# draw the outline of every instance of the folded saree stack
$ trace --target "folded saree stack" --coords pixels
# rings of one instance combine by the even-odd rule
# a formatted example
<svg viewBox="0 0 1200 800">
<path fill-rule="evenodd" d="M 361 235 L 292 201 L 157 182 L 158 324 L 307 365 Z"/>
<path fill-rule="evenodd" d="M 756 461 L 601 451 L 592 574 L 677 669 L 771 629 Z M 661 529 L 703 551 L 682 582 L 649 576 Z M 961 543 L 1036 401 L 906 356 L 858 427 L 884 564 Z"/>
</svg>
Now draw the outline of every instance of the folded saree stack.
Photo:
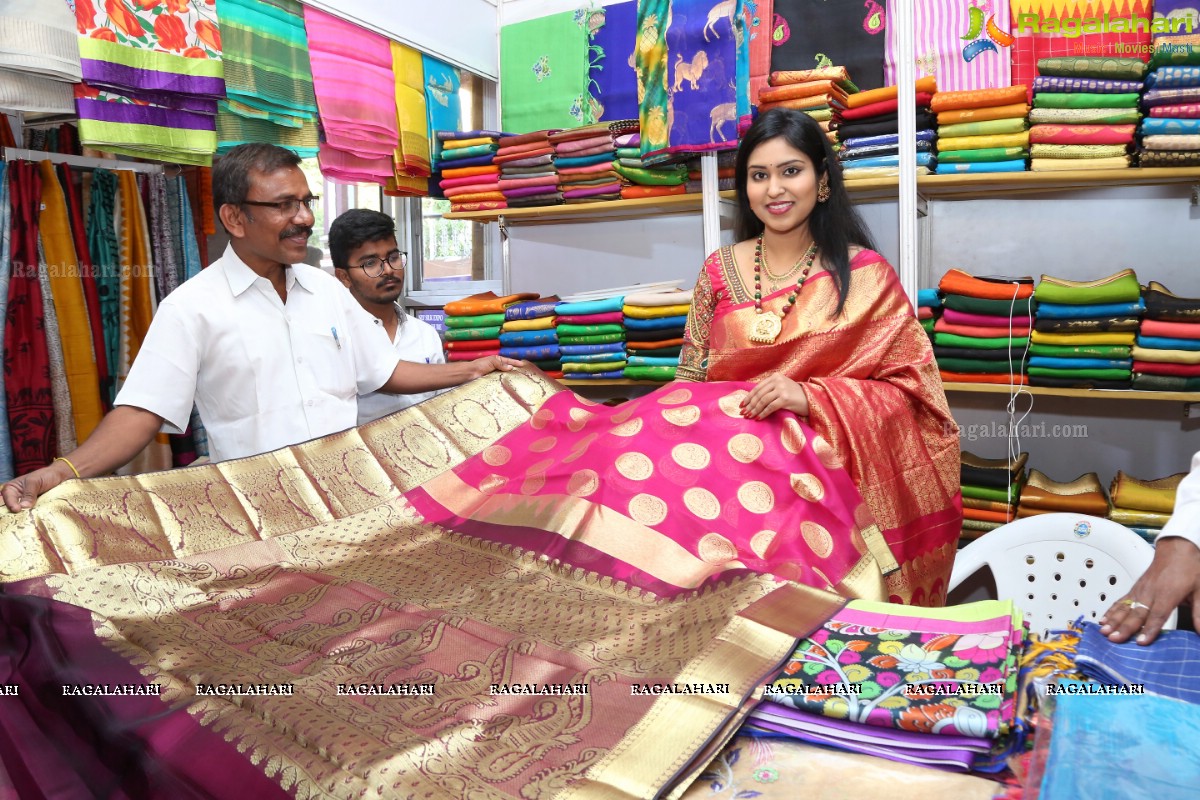
<svg viewBox="0 0 1200 800">
<path fill-rule="evenodd" d="M 917 317 L 932 342 L 936 320 L 940 315 L 943 307 L 939 291 L 935 289 L 920 289 L 918 292 Z"/>
<path fill-rule="evenodd" d="M 1016 518 L 1020 493 L 1025 482 L 1028 453 L 1022 452 L 1014 459 L 1005 457 L 994 459 L 985 458 L 963 450 L 961 456 L 961 477 L 964 521 L 962 539 L 973 539 Z"/>
<path fill-rule="evenodd" d="M 1186 473 L 1180 473 L 1162 478 L 1145 480 L 1128 475 L 1119 470 L 1110 485 L 1109 491 L 1112 506 L 1109 518 L 1132 529 L 1144 538 L 1153 543 L 1161 529 L 1174 510 L 1178 486 Z"/>
<path fill-rule="evenodd" d="M 1038 469 L 1030 469 L 1028 477 L 1020 492 L 1017 518 L 1023 518 L 1050 513 L 1072 513 L 1108 518 L 1110 507 L 1108 497 L 1096 472 L 1088 472 L 1070 481 L 1063 482 L 1054 480 Z"/>
<path fill-rule="evenodd" d="M 0 108 L 32 114 L 72 114 L 75 109 L 72 85 L 81 80 L 80 50 L 76 30 L 76 17 L 70 8 L 57 0 L 21 0 L 5 3 L 0 12 Z"/>
<path fill-rule="evenodd" d="M 1173 391 L 1200 391 L 1200 298 L 1186 298 L 1177 296 L 1161 283 L 1152 280 L 1143 292 L 1143 300 L 1146 309 L 1132 351 L 1135 389 Z"/>
<path fill-rule="evenodd" d="M 227 98 L 218 103 L 217 125 L 217 154 L 224 153 L 238 145 L 251 142 L 273 143 L 292 150 L 303 158 L 316 157 L 319 145 L 318 112 L 302 6 L 297 0 L 217 0 L 216 8 L 220 16 Z"/>
<path fill-rule="evenodd" d="M 683 334 L 692 299 L 692 290 L 629 294 L 624 297 L 623 313 L 626 332 L 626 363 L 623 376 L 629 379 L 668 382 L 674 380 L 683 342 Z"/>
<path fill-rule="evenodd" d="M 492 163 L 499 171 L 487 176 L 487 181 L 474 185 L 467 183 L 460 187 L 443 183 L 443 191 L 451 198 L 451 192 L 470 195 L 487 184 L 488 191 L 500 191 L 505 206 L 554 205 L 562 201 L 559 179 L 554 162 L 554 150 L 549 138 L 554 130 L 543 130 L 517 135 L 507 135 L 499 137 Z"/>
<path fill-rule="evenodd" d="M 934 95 L 930 108 L 937 114 L 938 138 L 938 174 L 965 172 L 1019 172 L 1025 170 L 1030 137 L 1025 125 L 1028 112 L 1026 85 L 1017 85 L 1003 88 L 940 92 Z"/>
<path fill-rule="evenodd" d="M 209 166 L 216 148 L 217 101 L 226 95 L 216 7 L 197 0 L 179 0 L 160 10 L 156 4 L 107 3 L 102 10 L 85 1 L 75 5 L 83 81 L 75 87 L 80 136 L 84 146 L 116 154 L 186 164 Z"/>
<path fill-rule="evenodd" d="M 1038 304 L 1028 369 L 1031 384 L 1043 386 L 1112 389 L 1130 388 L 1133 364 L 1131 349 L 1145 306 L 1140 297 L 1141 289 L 1133 269 L 1126 269 L 1109 276 L 1091 281 L 1074 281 L 1043 275 L 1034 294 Z"/>
<path fill-rule="evenodd" d="M 1147 113 L 1139 132 L 1142 138 L 1138 158 L 1139 167 L 1200 166 L 1200 130 L 1200 29 L 1193 24 L 1189 26 L 1177 25 L 1168 30 L 1157 30 L 1153 35 L 1153 46 L 1143 100 Z M 1194 21 L 1196 4 L 1191 0 L 1155 0 L 1153 15 L 1181 21 L 1190 18 Z"/>
<path fill-rule="evenodd" d="M 899 167 L 899 145 L 898 124 L 898 87 L 890 86 L 847 95 L 836 132 L 840 146 L 838 155 L 847 180 L 893 174 Z M 929 108 L 937 86 L 935 77 L 927 76 L 916 81 L 916 158 L 918 174 L 928 174 L 936 165 L 936 135 L 933 116 Z"/>
<path fill-rule="evenodd" d="M 610 123 L 604 122 L 587 126 L 559 131 L 549 136 L 561 191 L 561 202 L 572 204 L 621 199 L 622 177 L 615 171 L 616 147 Z M 530 204 L 553 204 L 553 197 L 545 203 L 531 201 Z M 637 123 L 630 123 L 635 129 Z M 564 174 L 562 170 L 572 170 Z"/>
<path fill-rule="evenodd" d="M 561 353 L 557 336 L 555 307 L 559 298 L 555 296 L 546 296 L 509 305 L 504 308 L 504 318 L 499 332 L 500 355 L 520 360 L 528 360 L 552 377 L 562 377 Z"/>
<path fill-rule="evenodd" d="M 735 191 L 736 163 L 736 151 L 724 151 L 716 154 L 717 162 L 717 187 L 719 191 Z M 703 190 L 702 179 L 702 170 L 700 158 L 689 159 L 686 166 L 687 172 L 686 192 L 691 193 L 699 193 Z"/>
<path fill-rule="evenodd" d="M 1200 166 L 1200 64 L 1194 65 L 1159 66 L 1147 75 L 1142 103 L 1146 108 L 1147 116 L 1140 127 L 1141 145 L 1138 155 L 1139 166 L 1147 167 Z"/>
<path fill-rule="evenodd" d="M 573 379 L 597 380 L 622 378 L 627 362 L 625 347 L 627 332 L 624 322 L 624 295 L 587 299 L 572 297 L 556 305 L 557 329 L 562 357 L 562 370 L 565 377 Z"/>
<path fill-rule="evenodd" d="M 1022 612 L 1010 601 L 984 601 L 950 608 L 930 609 L 854 600 L 801 643 L 764 694 L 764 700 L 751 714 L 745 730 L 781 734 L 838 749 L 875 755 L 887 759 L 957 771 L 983 768 L 991 771 L 989 752 L 1007 750 L 1006 739 L 1013 729 L 1018 659 L 1025 639 Z"/>
<path fill-rule="evenodd" d="M 617 134 L 614 139 L 616 147 L 612 169 L 621 177 L 622 184 L 620 192 L 622 199 L 629 199 L 666 196 L 687 193 L 688 171 L 684 164 L 664 164 L 650 167 L 644 163 L 641 156 L 641 135 L 636 130 Z"/>
<path fill-rule="evenodd" d="M 446 331 L 443 335 L 447 361 L 469 361 L 486 356 L 499 355 L 502 344 L 500 338 L 508 308 L 522 302 L 534 300 L 539 296 L 535 293 L 523 293 L 499 296 L 491 291 L 477 294 L 449 303 L 444 307 Z"/>
<path fill-rule="evenodd" d="M 494 210 L 508 207 L 507 199 L 499 184 L 501 168 L 495 161 L 500 139 L 506 135 L 495 131 L 452 131 L 438 130 L 434 150 L 435 169 L 439 175 L 439 189 L 450 202 L 451 211 Z"/>
<path fill-rule="evenodd" d="M 771 72 L 768 78 L 769 87 L 759 92 L 758 107 L 760 113 L 778 107 L 796 109 L 804 112 L 816 120 L 832 142 L 837 142 L 836 128 L 841 119 L 841 113 L 846 106 L 847 97 L 858 91 L 845 66 L 830 66 L 811 70 L 780 70 Z"/>
<path fill-rule="evenodd" d="M 1033 308 L 1033 283 L 1031 278 L 1004 278 L 974 277 L 959 269 L 950 269 L 938 283 L 944 308 L 933 324 L 934 353 L 944 381 L 1008 384 L 1023 384 L 1027 382 L 1024 367 L 1029 341 Z"/>
<path fill-rule="evenodd" d="M 1129 155 L 1140 116 L 1138 104 L 1145 73 L 1145 63 L 1136 58 L 1056 57 L 1037 61 L 1039 74 L 1034 83 L 1033 108 L 1030 113 L 1031 170 L 1038 171 L 1127 168 L 1132 161 Z"/>
</svg>

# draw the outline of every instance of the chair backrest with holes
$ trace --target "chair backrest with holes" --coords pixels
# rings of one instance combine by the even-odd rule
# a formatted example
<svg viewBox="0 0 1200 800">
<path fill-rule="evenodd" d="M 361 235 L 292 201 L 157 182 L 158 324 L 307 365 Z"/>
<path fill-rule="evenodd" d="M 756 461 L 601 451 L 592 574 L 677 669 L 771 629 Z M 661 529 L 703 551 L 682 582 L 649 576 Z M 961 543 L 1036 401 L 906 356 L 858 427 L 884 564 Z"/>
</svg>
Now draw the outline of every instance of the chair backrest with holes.
<svg viewBox="0 0 1200 800">
<path fill-rule="evenodd" d="M 991 569 L 1000 599 L 1011 599 L 1023 610 L 1033 632 L 1062 628 L 1080 616 L 1094 620 L 1129 590 L 1153 559 L 1153 547 L 1123 525 L 1101 518 L 1069 513 L 1050 513 L 1018 520 L 991 531 L 958 552 L 950 581 L 951 590 L 985 565 Z M 1174 614 L 1166 625 L 1174 628 Z"/>
</svg>

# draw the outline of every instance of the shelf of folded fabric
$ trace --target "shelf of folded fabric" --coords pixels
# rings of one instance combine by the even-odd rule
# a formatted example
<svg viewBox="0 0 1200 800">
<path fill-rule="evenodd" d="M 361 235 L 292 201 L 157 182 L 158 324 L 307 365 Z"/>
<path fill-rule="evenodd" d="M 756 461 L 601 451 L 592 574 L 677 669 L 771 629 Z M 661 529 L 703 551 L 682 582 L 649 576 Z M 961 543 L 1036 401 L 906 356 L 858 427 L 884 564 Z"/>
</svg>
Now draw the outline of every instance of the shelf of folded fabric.
<svg viewBox="0 0 1200 800">
<path fill-rule="evenodd" d="M 1098 389 L 1022 386 L 1022 390 L 1034 395 L 1130 400 L 1167 401 L 1191 403 L 1200 401 L 1200 392 L 1154 391 L 1115 389 Z M 957 382 L 943 382 L 945 392 L 996 393 L 1008 394 L 1011 390 L 1009 384 L 993 384 Z"/>
<path fill-rule="evenodd" d="M 589 379 L 572 379 L 564 377 L 556 380 L 564 385 L 571 386 L 599 386 L 603 387 L 616 386 L 663 386 L 667 384 L 660 381 L 636 380 L 620 378 L 600 379 L 591 380 Z"/>
<path fill-rule="evenodd" d="M 642 198 L 584 203 L 454 212 L 443 214 L 445 219 L 474 221 L 484 223 L 497 221 L 502 218 L 508 223 L 535 224 L 636 219 L 667 214 L 698 213 L 701 207 L 701 194 L 695 193 L 652 198 Z M 733 193 L 727 194 L 731 200 Z"/>
</svg>

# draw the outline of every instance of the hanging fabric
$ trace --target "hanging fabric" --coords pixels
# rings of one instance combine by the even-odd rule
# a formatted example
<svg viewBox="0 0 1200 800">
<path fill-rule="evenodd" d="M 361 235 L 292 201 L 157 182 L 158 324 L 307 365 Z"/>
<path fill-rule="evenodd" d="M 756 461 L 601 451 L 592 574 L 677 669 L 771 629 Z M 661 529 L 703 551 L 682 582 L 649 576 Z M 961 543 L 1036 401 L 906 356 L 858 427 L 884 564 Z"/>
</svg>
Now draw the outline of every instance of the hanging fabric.
<svg viewBox="0 0 1200 800">
<path fill-rule="evenodd" d="M 12 207 L 10 191 L 10 176 L 7 162 L 0 161 L 0 319 L 4 319 L 7 305 L 12 253 Z M 7 481 L 14 477 L 11 437 L 9 431 L 7 408 L 7 398 L 4 391 L 5 379 L 4 372 L 0 369 L 0 482 Z M 4 353 L 5 325 L 0 324 L 0 357 Z M 4 115 L 0 114 L 0 120 L 6 120 Z"/>
<path fill-rule="evenodd" d="M 884 4 L 876 0 L 828 2 L 824 0 L 774 0 L 772 71 L 806 70 L 830 66 L 845 66 L 851 79 L 862 91 L 884 87 L 884 69 L 886 16 Z"/>
<path fill-rule="evenodd" d="M 406 176 L 414 178 L 428 178 L 431 174 L 428 120 L 425 102 L 425 80 L 421 52 L 392 40 L 390 44 L 395 84 L 395 97 L 399 135 L 399 146 L 395 153 L 395 167 L 397 176 Z"/>
<path fill-rule="evenodd" d="M 116 233 L 119 222 L 119 212 L 117 200 L 118 180 L 113 172 L 97 168 L 92 176 L 87 219 L 87 234 L 88 248 L 93 260 L 99 304 L 103 346 L 97 343 L 97 350 L 103 350 L 108 373 L 102 384 L 105 401 L 110 406 L 115 397 L 119 372 L 120 312 L 120 248 Z"/>
<path fill-rule="evenodd" d="M 84 442 L 98 424 L 104 413 L 100 397 L 100 384 L 90 323 L 80 273 L 80 265 L 63 190 L 53 163 L 47 160 L 39 163 L 42 188 L 39 233 L 42 250 L 46 259 L 46 284 L 52 292 L 54 317 L 57 324 L 51 324 L 48 316 L 48 338 L 52 328 L 59 336 L 64 370 L 64 382 L 68 389 L 74 436 L 78 443 Z M 60 439 L 61 451 L 69 452 L 65 442 Z"/>
<path fill-rule="evenodd" d="M 54 420 L 56 435 L 56 455 L 66 454 L 78 447 L 62 339 L 52 290 L 49 265 L 46 259 L 41 237 L 39 235 L 37 276 L 42 304 L 45 337 L 48 356 L 51 393 L 54 410 Z"/>
<path fill-rule="evenodd" d="M 1009 0 L 982 0 L 970 4 L 955 0 L 915 0 L 914 11 L 915 77 L 936 76 L 938 91 L 960 91 L 1006 87 L 1012 84 L 1010 48 L 1012 42 Z M 890 26 L 886 32 L 885 84 L 889 86 L 897 85 L 898 31 Z M 892 16 L 897 0 L 887 0 L 888 17 Z"/>
<path fill-rule="evenodd" d="M 38 280 L 37 213 L 41 193 L 40 180 L 35 167 L 30 162 L 16 161 L 9 164 L 13 222 L 12 272 L 9 283 L 5 323 L 5 389 L 10 432 L 13 451 L 13 469 L 18 476 L 48 465 L 56 453 L 53 399 L 50 382 L 50 366 L 44 327 L 45 322 L 40 285 Z"/>
<path fill-rule="evenodd" d="M 168 209 L 166 176 L 159 174 L 151 174 L 147 178 L 150 201 L 148 205 L 149 226 L 157 298 L 165 297 L 177 287 L 179 282 L 177 261 L 174 247 L 172 243 L 173 235 L 172 218 Z"/>
<path fill-rule="evenodd" d="M 182 244 L 182 268 L 181 279 L 186 280 L 199 274 L 204 264 L 199 248 L 196 221 L 193 215 L 186 179 L 182 176 L 178 176 L 173 179 L 174 191 L 178 198 L 179 215 L 175 227 Z"/>
<path fill-rule="evenodd" d="M 422 61 L 425 80 L 426 104 L 431 136 L 438 131 L 456 131 L 461 129 L 461 106 L 459 97 L 460 79 L 457 69 L 433 57 L 422 54 Z M 436 152 L 431 157 L 436 160 Z"/>
<path fill-rule="evenodd" d="M 593 123 L 596 118 L 588 89 L 588 56 L 589 36 L 593 24 L 599 25 L 603 18 L 602 12 L 590 12 L 580 9 L 502 26 L 500 30 L 501 110 L 501 130 L 516 134 L 552 128 L 570 128 Z"/>
<path fill-rule="evenodd" d="M 628 0 L 603 7 L 603 25 L 592 34 L 590 49 L 593 53 L 589 70 L 588 82 L 597 112 L 597 121 L 611 121 L 638 118 L 638 82 L 634 56 L 636 45 L 638 3 L 634 0 Z"/>
<path fill-rule="evenodd" d="M 5 0 L 0 6 L 0 108 L 16 111 L 39 113 L 71 113 L 75 110 L 70 86 L 81 79 L 80 55 L 75 23 L 71 10 L 62 0 Z"/>
</svg>

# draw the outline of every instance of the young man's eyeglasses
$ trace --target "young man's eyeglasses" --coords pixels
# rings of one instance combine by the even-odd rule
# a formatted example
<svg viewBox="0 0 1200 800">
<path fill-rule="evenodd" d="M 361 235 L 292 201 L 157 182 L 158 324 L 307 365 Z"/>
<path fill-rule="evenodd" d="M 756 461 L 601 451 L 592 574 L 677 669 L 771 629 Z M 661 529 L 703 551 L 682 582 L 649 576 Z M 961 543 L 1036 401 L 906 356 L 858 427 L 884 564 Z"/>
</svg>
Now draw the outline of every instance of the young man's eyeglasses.
<svg viewBox="0 0 1200 800">
<path fill-rule="evenodd" d="M 311 195 L 306 197 L 279 201 L 263 201 L 243 200 L 241 204 L 274 209 L 286 217 L 294 217 L 299 211 L 302 205 L 307 210 L 311 210 L 313 204 L 321 198 L 316 195 Z"/>
<path fill-rule="evenodd" d="M 374 256 L 367 257 L 354 267 L 362 269 L 366 277 L 377 278 L 383 276 L 385 263 L 390 270 L 403 270 L 407 264 L 407 252 L 397 250 L 390 253 L 384 260 Z"/>
</svg>

